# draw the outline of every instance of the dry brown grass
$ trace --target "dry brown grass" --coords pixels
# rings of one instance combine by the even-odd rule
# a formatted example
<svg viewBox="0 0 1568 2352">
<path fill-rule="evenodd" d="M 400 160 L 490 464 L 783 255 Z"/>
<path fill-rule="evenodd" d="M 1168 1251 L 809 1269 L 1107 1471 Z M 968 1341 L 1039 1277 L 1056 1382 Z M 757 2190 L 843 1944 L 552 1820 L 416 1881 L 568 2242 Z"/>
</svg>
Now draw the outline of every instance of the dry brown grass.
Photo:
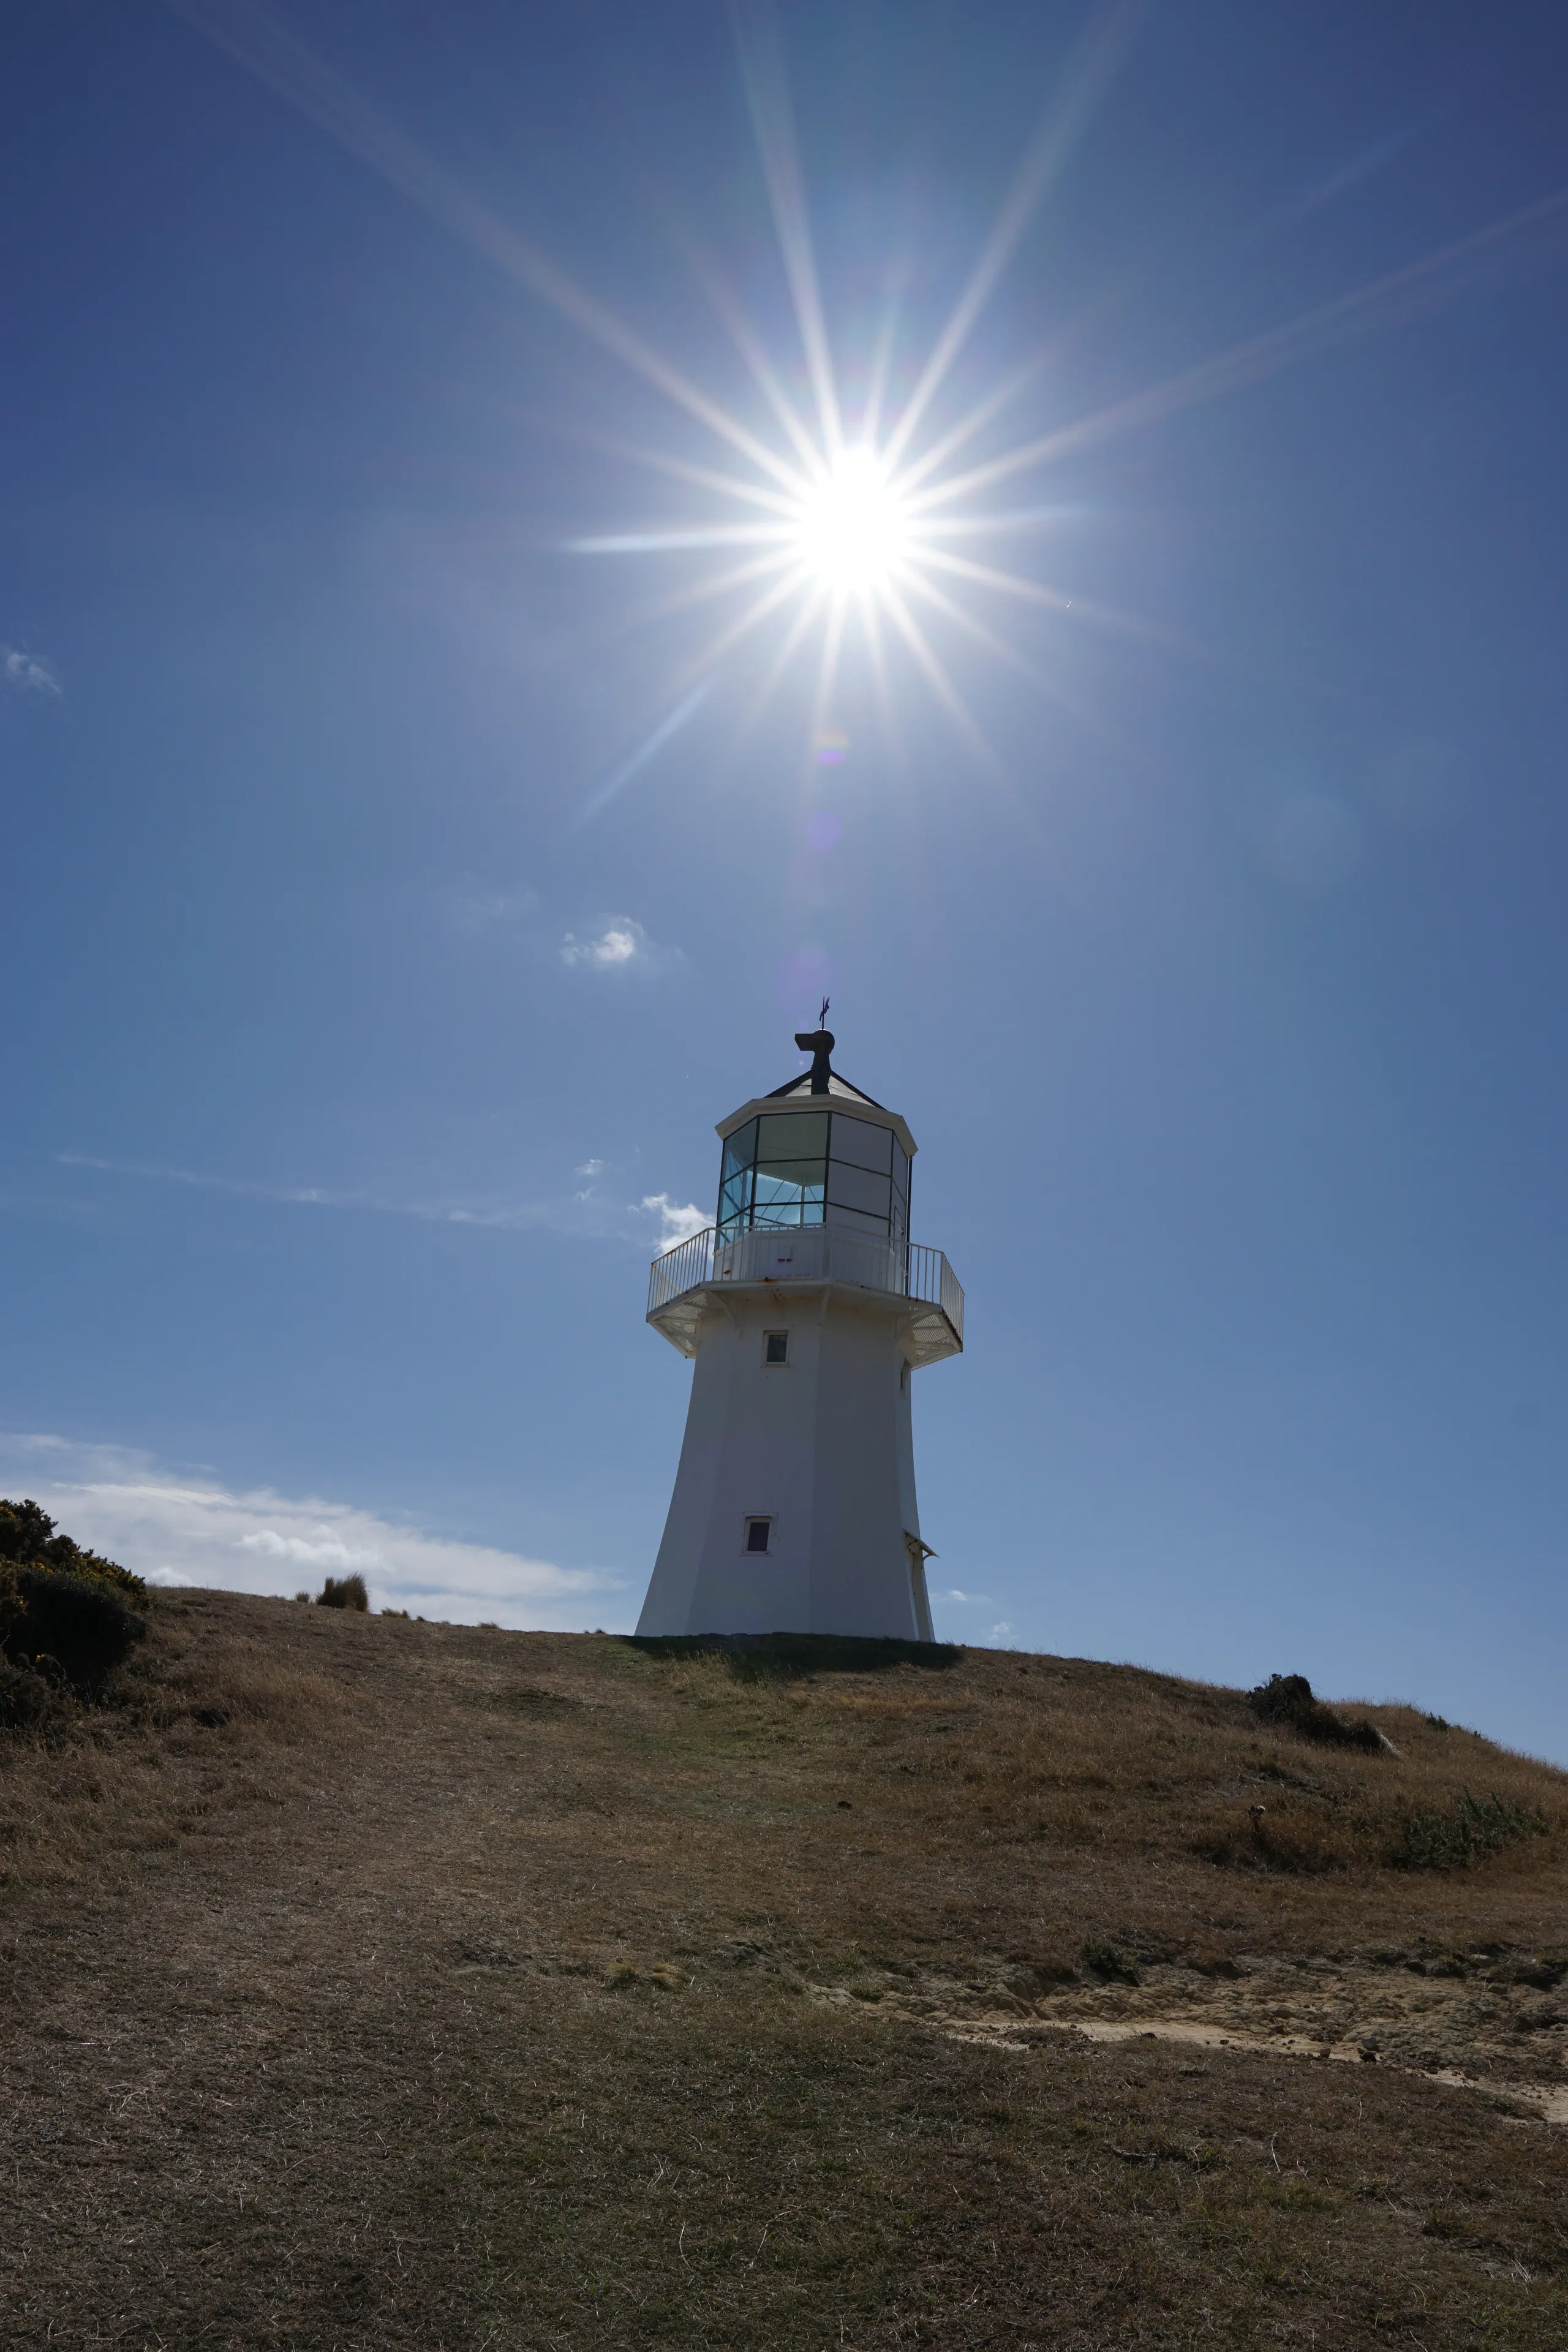
<svg viewBox="0 0 1568 2352">
<path fill-rule="evenodd" d="M 327 2347 L 662 2346 L 1247 2347 L 1560 2347 L 1568 2338 L 1563 2133 L 1537 2119 L 1542 2086 L 1568 2085 L 1563 1776 L 1402 1709 L 1369 1709 L 1402 1756 L 1322 1749 L 1260 1727 L 1240 1696 L 1086 1663 L 973 1653 L 953 1668 L 746 1681 L 721 1656 L 665 1660 L 608 1638 L 509 1635 L 198 1593 L 165 1599 L 113 1706 L 84 1711 L 55 1741 L 12 1740 L 0 1765 L 4 2150 L 0 2310 L 16 2344 Z M 1460 1870 L 1393 1867 L 1411 1819 L 1445 1818 L 1468 1792 L 1545 1824 Z M 1367 2043 L 1381 2063 L 1309 2064 L 1271 2051 Z M 1459 2092 L 1416 2072 L 1441 2065 L 1489 2086 Z"/>
</svg>

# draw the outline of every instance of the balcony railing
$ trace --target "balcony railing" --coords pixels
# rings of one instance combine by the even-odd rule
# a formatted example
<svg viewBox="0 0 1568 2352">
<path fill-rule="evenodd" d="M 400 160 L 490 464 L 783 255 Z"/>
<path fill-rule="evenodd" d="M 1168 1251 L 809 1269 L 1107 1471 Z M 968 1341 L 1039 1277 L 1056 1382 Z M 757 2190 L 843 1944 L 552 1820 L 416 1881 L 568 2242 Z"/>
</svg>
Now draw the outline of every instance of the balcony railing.
<svg viewBox="0 0 1568 2352">
<path fill-rule="evenodd" d="M 964 1305 L 963 1291 L 942 1251 L 828 1223 L 818 1226 L 757 1228 L 722 1238 L 710 1226 L 656 1257 L 651 1266 L 647 1318 L 686 1354 L 693 1353 L 706 1291 L 710 1286 L 793 1283 L 843 1285 L 909 1302 L 917 1365 L 963 1349 Z"/>
</svg>

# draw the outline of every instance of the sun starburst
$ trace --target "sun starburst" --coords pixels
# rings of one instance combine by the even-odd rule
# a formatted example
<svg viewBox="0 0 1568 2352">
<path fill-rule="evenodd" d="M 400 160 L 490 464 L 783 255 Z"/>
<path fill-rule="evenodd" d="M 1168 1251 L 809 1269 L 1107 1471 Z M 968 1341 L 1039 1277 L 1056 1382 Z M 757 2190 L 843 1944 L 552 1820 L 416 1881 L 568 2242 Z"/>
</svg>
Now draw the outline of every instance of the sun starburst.
<svg viewBox="0 0 1568 2352">
<path fill-rule="evenodd" d="M 850 632 L 859 635 L 887 701 L 889 642 L 901 647 L 931 693 L 974 748 L 989 753 L 981 730 L 931 635 L 931 621 L 1018 667 L 1019 652 L 977 609 L 983 599 L 1065 610 L 1072 600 L 1033 576 L 963 555 L 953 544 L 1048 525 L 1048 507 L 958 504 L 956 467 L 1031 377 L 1027 365 L 987 388 L 964 414 L 933 429 L 942 389 L 1027 224 L 1056 178 L 1124 47 L 1131 19 L 1125 5 L 1097 10 L 953 307 L 899 406 L 884 424 L 895 320 L 889 314 L 858 415 L 847 423 L 818 279 L 787 85 L 774 18 L 763 5 L 736 11 L 738 55 L 794 313 L 804 401 L 789 390 L 790 365 L 776 359 L 710 268 L 703 273 L 771 423 L 751 421 L 683 384 L 675 395 L 726 449 L 721 465 L 704 465 L 647 447 L 626 453 L 707 494 L 704 518 L 570 540 L 572 551 L 598 557 L 679 556 L 699 559 L 697 572 L 654 608 L 661 615 L 710 603 L 728 609 L 679 679 L 683 709 L 734 651 L 771 625 L 777 639 L 752 699 L 754 717 L 796 657 L 815 639 L 818 660 L 813 710 L 820 727 Z"/>
<path fill-rule="evenodd" d="M 1038 662 L 999 625 L 1001 612 L 1060 616 L 1191 654 L 1198 649 L 1066 591 L 1057 583 L 996 560 L 1000 542 L 1046 531 L 1062 512 L 1020 488 L 1054 468 L 1467 291 L 1494 271 L 1559 266 L 1568 190 L 1561 188 L 1438 249 L 1138 390 L 999 447 L 992 431 L 1037 373 L 1031 362 L 994 378 L 959 415 L 945 415 L 955 368 L 1032 219 L 1054 188 L 1134 35 L 1137 0 L 1098 0 L 956 300 L 899 402 L 891 399 L 896 318 L 884 318 L 865 390 L 847 420 L 817 274 L 783 55 L 770 0 L 731 0 L 737 51 L 794 316 L 796 355 L 781 362 L 710 268 L 701 271 L 754 384 L 755 399 L 736 409 L 663 353 L 387 118 L 259 0 L 170 0 L 178 12 L 360 160 L 712 437 L 710 461 L 649 445 L 618 450 L 704 499 L 693 519 L 568 541 L 572 551 L 596 557 L 688 556 L 692 572 L 650 609 L 660 615 L 716 612 L 716 628 L 681 669 L 642 740 L 581 806 L 580 819 L 601 810 L 702 708 L 734 655 L 773 638 L 749 703 L 753 721 L 805 649 L 818 648 L 812 735 L 822 734 L 845 645 L 858 639 L 889 727 L 896 707 L 891 656 L 899 648 L 973 751 L 989 761 L 990 748 L 932 636 L 968 645 L 1044 684 Z"/>
</svg>

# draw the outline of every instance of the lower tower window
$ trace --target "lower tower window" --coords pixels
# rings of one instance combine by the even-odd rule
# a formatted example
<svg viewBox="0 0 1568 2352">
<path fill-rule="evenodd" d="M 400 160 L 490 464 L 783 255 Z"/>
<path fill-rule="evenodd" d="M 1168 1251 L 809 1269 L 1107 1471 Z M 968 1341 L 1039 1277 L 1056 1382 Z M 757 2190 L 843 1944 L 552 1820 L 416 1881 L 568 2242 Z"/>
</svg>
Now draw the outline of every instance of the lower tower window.
<svg viewBox="0 0 1568 2352">
<path fill-rule="evenodd" d="M 764 1363 L 768 1366 L 778 1366 L 787 1363 L 788 1330 L 767 1331 L 764 1337 Z"/>
<path fill-rule="evenodd" d="M 769 1551 L 772 1522 L 769 1517 L 751 1517 L 745 1521 L 745 1540 L 744 1549 L 747 1554 L 764 1554 Z"/>
</svg>

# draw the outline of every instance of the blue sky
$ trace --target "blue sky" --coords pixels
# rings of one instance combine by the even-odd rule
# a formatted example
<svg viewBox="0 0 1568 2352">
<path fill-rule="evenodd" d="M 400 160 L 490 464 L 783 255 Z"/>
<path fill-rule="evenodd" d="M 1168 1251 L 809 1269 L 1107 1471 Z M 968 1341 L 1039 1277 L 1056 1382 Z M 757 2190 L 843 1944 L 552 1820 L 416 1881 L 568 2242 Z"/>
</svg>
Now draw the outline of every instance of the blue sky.
<svg viewBox="0 0 1568 2352">
<path fill-rule="evenodd" d="M 20 0 L 0 100 L 11 350 L 0 394 L 0 728 L 8 1104 L 0 1151 L 0 1490 L 46 1496 L 67 1526 L 163 1574 L 289 1591 L 353 1560 L 386 1600 L 511 1622 L 630 1625 L 673 1481 L 689 1371 L 640 1321 L 647 1255 L 716 1190 L 715 1119 L 796 1069 L 791 1035 L 831 989 L 840 1068 L 912 1125 L 915 1236 L 946 1249 L 969 1293 L 969 1351 L 917 1385 L 917 1450 L 939 1631 L 1244 1681 L 1294 1669 L 1332 1693 L 1404 1697 L 1564 1759 L 1564 1148 L 1568 310 L 1568 25 L 1544 5 L 846 5 L 534 8 Z M 723 647 L 757 588 L 715 583 L 746 549 L 585 552 L 584 542 L 709 529 L 738 511 L 689 470 L 746 471 L 686 392 L 777 452 L 784 431 L 724 315 L 741 318 L 803 416 L 815 398 L 761 157 L 787 158 L 786 99 L 831 361 L 852 431 L 885 345 L 888 415 L 909 397 L 1033 154 L 1038 185 L 910 447 L 932 446 L 1010 383 L 947 474 L 1058 436 L 1045 460 L 978 487 L 973 558 L 1020 587 L 945 573 L 915 650 L 887 627 L 884 693 L 858 620 L 825 687 L 817 623 L 763 699 L 800 594 Z"/>
</svg>

